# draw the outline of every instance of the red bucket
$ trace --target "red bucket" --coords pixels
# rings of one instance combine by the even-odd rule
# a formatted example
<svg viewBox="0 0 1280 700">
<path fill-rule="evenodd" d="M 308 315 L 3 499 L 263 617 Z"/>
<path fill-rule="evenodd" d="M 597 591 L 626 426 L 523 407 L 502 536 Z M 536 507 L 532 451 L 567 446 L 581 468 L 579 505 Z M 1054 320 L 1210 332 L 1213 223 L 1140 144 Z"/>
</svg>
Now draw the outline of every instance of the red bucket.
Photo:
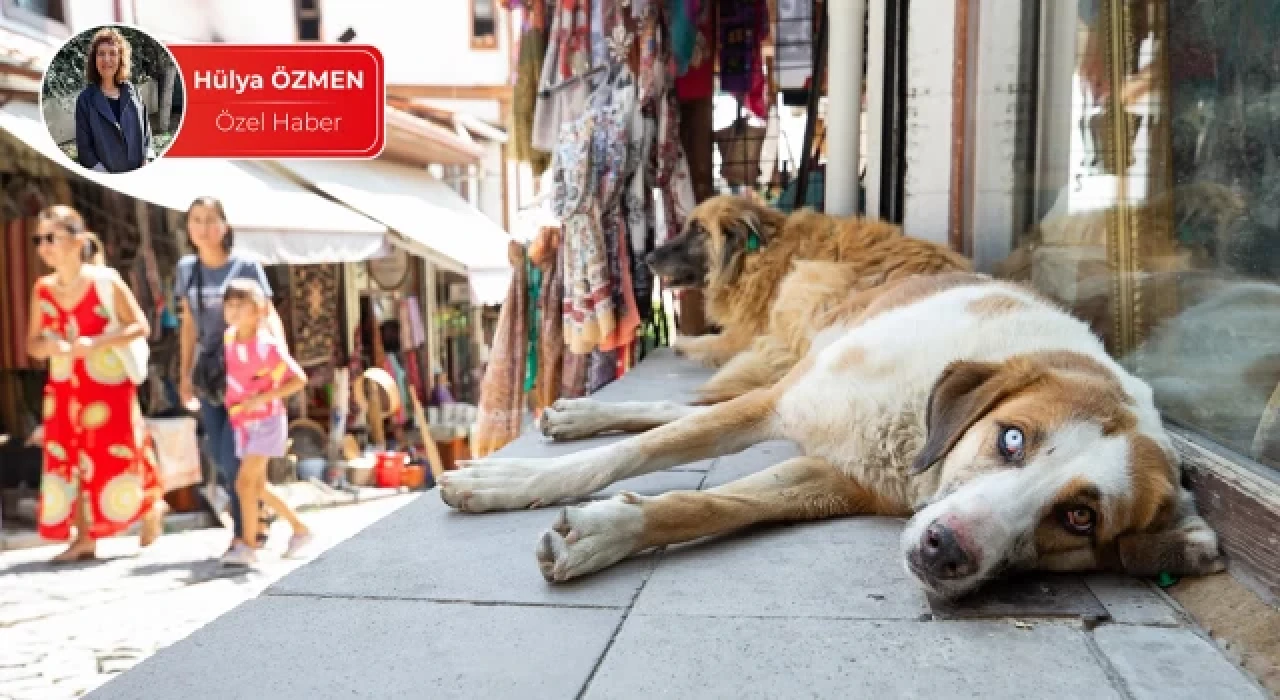
<svg viewBox="0 0 1280 700">
<path fill-rule="evenodd" d="M 375 466 L 375 482 L 378 487 L 385 488 L 397 488 L 401 485 L 402 475 L 407 459 L 407 455 L 400 452 L 379 452 Z"/>
</svg>

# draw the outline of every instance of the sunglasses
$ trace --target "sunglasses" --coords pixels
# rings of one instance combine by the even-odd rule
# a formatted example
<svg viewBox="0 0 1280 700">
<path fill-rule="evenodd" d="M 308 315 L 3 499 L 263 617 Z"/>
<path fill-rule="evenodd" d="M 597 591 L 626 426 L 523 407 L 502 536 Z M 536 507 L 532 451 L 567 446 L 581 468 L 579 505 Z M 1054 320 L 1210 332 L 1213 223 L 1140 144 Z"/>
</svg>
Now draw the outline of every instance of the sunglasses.
<svg viewBox="0 0 1280 700">
<path fill-rule="evenodd" d="M 56 234 L 52 233 L 45 234 L 36 234 L 31 237 L 33 245 L 38 246 L 44 243 L 52 245 L 56 238 Z"/>
</svg>

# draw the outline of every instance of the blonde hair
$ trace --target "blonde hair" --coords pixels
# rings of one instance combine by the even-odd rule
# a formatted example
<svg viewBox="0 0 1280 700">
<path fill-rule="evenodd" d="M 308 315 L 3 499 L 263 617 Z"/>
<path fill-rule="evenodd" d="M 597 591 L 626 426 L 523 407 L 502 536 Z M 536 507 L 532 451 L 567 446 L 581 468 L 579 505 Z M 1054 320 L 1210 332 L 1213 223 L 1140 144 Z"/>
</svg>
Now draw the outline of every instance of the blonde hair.
<svg viewBox="0 0 1280 700">
<path fill-rule="evenodd" d="M 92 232 L 88 231 L 82 216 L 72 207 L 65 205 L 52 205 L 42 210 L 38 215 L 38 220 L 42 222 L 48 222 L 66 231 L 82 245 L 81 258 L 83 262 L 101 266 L 105 264 L 105 249 L 99 237 Z"/>
<path fill-rule="evenodd" d="M 101 85 L 102 77 L 98 70 L 96 63 L 96 54 L 99 46 L 104 43 L 111 43 L 116 45 L 120 52 L 120 58 L 116 73 L 113 77 L 113 83 L 118 85 L 129 80 L 131 69 L 131 46 L 122 33 L 111 27 L 104 27 L 95 33 L 86 53 L 85 77 L 87 82 L 94 85 Z"/>
</svg>

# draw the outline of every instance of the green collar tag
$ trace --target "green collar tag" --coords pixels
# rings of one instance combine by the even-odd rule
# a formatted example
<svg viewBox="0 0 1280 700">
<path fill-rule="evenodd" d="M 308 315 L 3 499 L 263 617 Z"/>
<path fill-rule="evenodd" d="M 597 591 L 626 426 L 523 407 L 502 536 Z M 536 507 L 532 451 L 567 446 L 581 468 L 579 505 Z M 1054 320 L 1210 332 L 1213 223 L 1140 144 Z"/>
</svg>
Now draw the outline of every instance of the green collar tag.
<svg viewBox="0 0 1280 700">
<path fill-rule="evenodd" d="M 759 236 L 756 232 L 752 231 L 748 233 L 747 242 L 747 250 L 750 252 L 755 252 L 759 250 L 761 242 Z"/>
<path fill-rule="evenodd" d="M 1178 578 L 1174 576 L 1167 571 L 1160 571 L 1157 577 L 1157 585 L 1162 588 L 1168 588 L 1178 581 Z"/>
</svg>

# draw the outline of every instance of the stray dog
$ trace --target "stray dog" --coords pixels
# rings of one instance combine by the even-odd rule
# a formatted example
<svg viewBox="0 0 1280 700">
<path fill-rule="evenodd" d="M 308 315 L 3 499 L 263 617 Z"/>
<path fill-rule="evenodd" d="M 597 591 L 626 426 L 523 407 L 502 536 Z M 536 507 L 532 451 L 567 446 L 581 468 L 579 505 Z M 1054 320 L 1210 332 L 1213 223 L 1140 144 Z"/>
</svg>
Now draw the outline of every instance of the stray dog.
<svg viewBox="0 0 1280 700">
<path fill-rule="evenodd" d="M 693 209 L 682 233 L 648 255 L 647 263 L 669 288 L 700 288 L 704 291 L 706 316 L 723 330 L 718 334 L 679 338 L 674 350 L 706 365 L 725 366 L 700 392 L 699 404 L 718 403 L 758 387 L 772 385 L 808 351 L 804 341 L 812 335 L 812 323 L 854 291 L 869 289 L 906 276 L 971 270 L 970 261 L 943 246 L 904 236 L 900 228 L 887 222 L 855 218 L 836 218 L 807 209 L 787 215 L 743 197 L 723 195 L 711 198 Z"/>
<path fill-rule="evenodd" d="M 559 401 L 552 412 L 583 415 L 596 427 L 646 432 L 616 443 L 554 458 L 484 458 L 441 477 L 441 497 L 452 508 L 474 512 L 534 507 L 586 496 L 618 480 L 739 451 L 766 440 L 790 439 L 806 454 L 710 491 L 672 492 L 651 498 L 630 493 L 563 509 L 535 549 L 545 579 L 557 583 L 592 573 L 642 550 L 729 532 L 752 524 L 867 514 L 911 516 L 902 537 L 902 562 L 920 584 L 941 597 L 958 598 L 1005 571 L 1114 569 L 1138 575 L 1207 573 L 1223 569 L 1216 535 L 1197 513 L 1191 496 L 1179 483 L 1179 462 L 1147 385 L 1121 368 L 1084 324 L 1027 289 L 974 274 L 957 273 L 895 281 L 868 292 L 875 300 L 850 305 L 851 313 L 814 337 L 810 353 L 776 384 L 709 407 L 640 403 L 607 404 L 587 399 Z"/>
</svg>

